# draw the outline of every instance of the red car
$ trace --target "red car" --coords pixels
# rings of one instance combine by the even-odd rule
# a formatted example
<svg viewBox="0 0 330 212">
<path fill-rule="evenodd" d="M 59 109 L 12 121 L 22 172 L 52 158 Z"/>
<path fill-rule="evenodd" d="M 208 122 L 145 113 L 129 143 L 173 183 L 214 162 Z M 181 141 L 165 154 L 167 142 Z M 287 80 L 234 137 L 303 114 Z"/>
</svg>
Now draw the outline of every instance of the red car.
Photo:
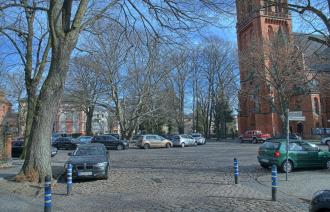
<svg viewBox="0 0 330 212">
<path fill-rule="evenodd" d="M 245 142 L 258 143 L 262 143 L 268 139 L 272 138 L 270 134 L 263 133 L 259 130 L 249 130 L 240 136 L 241 143 Z"/>
</svg>

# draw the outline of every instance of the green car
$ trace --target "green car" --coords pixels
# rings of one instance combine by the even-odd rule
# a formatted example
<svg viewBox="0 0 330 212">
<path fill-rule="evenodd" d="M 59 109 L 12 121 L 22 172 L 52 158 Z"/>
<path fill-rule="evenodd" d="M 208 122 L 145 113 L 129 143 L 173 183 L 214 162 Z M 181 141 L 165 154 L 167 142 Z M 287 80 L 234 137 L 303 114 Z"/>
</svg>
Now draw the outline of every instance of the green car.
<svg viewBox="0 0 330 212">
<path fill-rule="evenodd" d="M 259 147 L 258 157 L 258 161 L 262 167 L 267 168 L 271 165 L 275 164 L 279 167 L 281 171 L 286 172 L 287 168 L 289 173 L 296 168 L 310 168 L 315 167 L 330 168 L 330 152 L 322 151 L 317 145 L 304 141 L 295 140 L 291 140 L 289 146 L 289 158 L 288 164 L 286 167 L 286 140 L 271 140 L 267 141 Z"/>
</svg>

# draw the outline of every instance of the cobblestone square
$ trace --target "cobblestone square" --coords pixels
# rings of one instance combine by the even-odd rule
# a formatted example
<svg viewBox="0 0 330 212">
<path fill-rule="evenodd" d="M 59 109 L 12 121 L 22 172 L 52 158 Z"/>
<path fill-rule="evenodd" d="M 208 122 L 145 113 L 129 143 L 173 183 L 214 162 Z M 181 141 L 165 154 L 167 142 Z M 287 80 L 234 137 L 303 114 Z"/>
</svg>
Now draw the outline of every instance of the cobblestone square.
<svg viewBox="0 0 330 212">
<path fill-rule="evenodd" d="M 68 207 L 74 211 L 76 207 L 67 202 L 72 202 L 80 208 L 93 211 L 96 206 L 99 210 L 110 211 L 307 211 L 309 203 L 307 199 L 300 198 L 299 194 L 295 195 L 281 192 L 281 182 L 279 189 L 279 201 L 275 202 L 270 201 L 271 197 L 270 182 L 267 186 L 267 180 L 270 175 L 270 170 L 261 168 L 256 159 L 258 145 L 252 144 L 241 144 L 234 142 L 227 142 L 217 143 L 213 142 L 202 146 L 194 147 L 163 149 L 152 149 L 148 150 L 132 148 L 126 151 L 110 151 L 110 158 L 111 166 L 109 180 L 87 181 L 79 181 L 74 184 L 73 197 L 55 196 L 54 205 L 59 208 Z M 302 170 L 290 175 L 293 192 L 297 192 L 295 175 L 307 175 L 311 176 L 315 174 L 324 175 L 329 174 L 329 170 Z M 235 156 L 239 160 L 240 184 L 234 186 L 233 171 L 233 160 Z M 53 159 L 60 164 L 65 162 L 67 151 L 63 151 Z M 56 189 L 57 193 L 65 192 L 65 184 L 61 183 Z M 284 186 L 291 185 L 289 180 Z M 311 196 L 314 191 L 310 190 Z M 288 188 L 282 190 L 288 191 Z"/>
</svg>

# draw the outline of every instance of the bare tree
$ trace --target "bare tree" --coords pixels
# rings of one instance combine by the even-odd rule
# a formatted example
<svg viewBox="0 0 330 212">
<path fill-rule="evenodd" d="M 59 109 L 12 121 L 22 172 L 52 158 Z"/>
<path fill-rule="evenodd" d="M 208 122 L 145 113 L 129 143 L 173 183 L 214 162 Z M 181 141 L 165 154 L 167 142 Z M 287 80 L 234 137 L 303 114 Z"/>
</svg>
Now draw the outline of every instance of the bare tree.
<svg viewBox="0 0 330 212">
<path fill-rule="evenodd" d="M 82 57 L 77 57 L 73 59 L 70 68 L 68 79 L 66 83 L 65 91 L 73 105 L 85 113 L 87 118 L 86 121 L 86 128 L 85 130 L 87 135 L 92 135 L 92 121 L 95 107 L 100 106 L 104 107 L 105 105 L 102 98 L 107 91 L 105 87 L 102 83 L 102 77 L 100 65 L 94 59 L 92 56 L 86 56 Z"/>
<path fill-rule="evenodd" d="M 178 132 L 181 134 L 185 133 L 184 132 L 185 104 L 187 88 L 187 84 L 190 77 L 191 69 L 189 57 L 189 50 L 188 48 L 184 48 L 180 50 L 179 50 L 171 55 L 171 61 L 173 65 L 172 78 L 173 83 L 175 91 L 176 91 L 177 99 L 178 100 L 176 114 L 176 120 L 178 128 Z"/>
<path fill-rule="evenodd" d="M 22 17 L 26 18 L 27 31 L 22 32 L 18 26 L 10 29 L 16 33 L 22 38 L 26 48 L 26 53 L 22 52 L 19 45 L 13 44 L 24 64 L 27 88 L 33 91 L 31 96 L 36 95 L 30 111 L 34 111 L 31 127 L 33 130 L 29 135 L 29 139 L 27 143 L 27 153 L 24 164 L 20 173 L 20 178 L 35 181 L 43 182 L 45 175 L 51 175 L 50 159 L 48 155 L 50 148 L 49 142 L 55 115 L 61 99 L 68 70 L 70 57 L 77 43 L 80 33 L 85 29 L 91 25 L 98 19 L 105 17 L 115 20 L 123 25 L 126 30 L 130 25 L 132 29 L 136 29 L 142 26 L 146 34 L 151 33 L 158 36 L 161 27 L 169 30 L 178 32 L 194 28 L 193 23 L 207 23 L 211 14 L 205 15 L 205 11 L 211 9 L 214 11 L 223 13 L 227 10 L 228 1 L 217 3 L 210 1 L 206 2 L 202 1 L 192 2 L 187 0 L 177 3 L 170 1 L 161 2 L 157 1 L 152 1 L 134 2 L 130 0 L 114 0 L 109 3 L 94 1 L 83 0 L 79 1 L 67 0 L 53 1 L 0 1 L 0 11 L 13 8 L 23 11 L 23 13 L 13 13 L 14 22 L 21 23 Z M 46 29 L 47 33 L 43 36 L 47 41 L 40 45 L 45 50 L 40 55 L 33 51 L 33 35 L 41 28 Z M 49 49 L 51 49 L 51 53 L 48 70 L 45 74 L 43 83 L 39 82 L 44 72 Z M 34 22 L 36 17 L 43 17 L 42 21 Z M 32 27 L 35 22 L 40 27 Z M 11 36 L 4 35 L 11 41 Z M 110 10 L 115 13 L 106 13 Z M 40 85 L 40 91 L 36 90 Z M 215 17 L 219 14 L 213 13 Z M 39 36 L 45 33 L 38 33 Z M 124 13 L 124 17 L 119 15 Z"/>
<path fill-rule="evenodd" d="M 310 72 L 304 65 L 302 55 L 302 50 L 295 45 L 292 36 L 279 32 L 274 38 L 265 44 L 257 41 L 250 46 L 240 57 L 242 63 L 247 70 L 250 70 L 250 74 L 246 75 L 242 80 L 243 84 L 241 88 L 241 95 L 253 100 L 257 111 L 265 111 L 265 110 L 277 113 L 281 119 L 283 128 L 283 133 L 287 133 L 288 127 L 288 115 L 287 111 L 293 98 L 297 96 L 306 94 L 310 91 L 309 82 L 316 78 L 315 72 Z M 257 50 L 262 48 L 263 44 L 265 50 L 263 53 Z M 261 108 L 261 105 L 269 105 L 269 108 Z"/>
</svg>

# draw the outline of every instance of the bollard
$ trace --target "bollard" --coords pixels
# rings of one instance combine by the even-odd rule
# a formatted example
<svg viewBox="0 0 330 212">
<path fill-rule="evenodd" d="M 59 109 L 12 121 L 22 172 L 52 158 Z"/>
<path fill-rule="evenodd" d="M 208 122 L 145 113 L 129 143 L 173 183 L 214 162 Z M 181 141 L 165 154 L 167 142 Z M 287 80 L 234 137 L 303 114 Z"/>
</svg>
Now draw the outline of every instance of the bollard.
<svg viewBox="0 0 330 212">
<path fill-rule="evenodd" d="M 44 212 L 51 212 L 51 198 L 52 200 L 51 195 L 51 178 L 50 176 L 46 176 L 45 179 L 44 196 Z"/>
<path fill-rule="evenodd" d="M 72 190 L 72 165 L 70 164 L 68 164 L 67 169 L 67 195 L 70 195 Z"/>
<path fill-rule="evenodd" d="M 234 160 L 234 172 L 235 184 L 238 184 L 238 178 L 239 174 L 238 167 L 238 161 L 235 157 Z"/>
<path fill-rule="evenodd" d="M 276 201 L 277 197 L 277 167 L 278 166 L 274 165 L 272 167 L 272 201 Z"/>
</svg>

